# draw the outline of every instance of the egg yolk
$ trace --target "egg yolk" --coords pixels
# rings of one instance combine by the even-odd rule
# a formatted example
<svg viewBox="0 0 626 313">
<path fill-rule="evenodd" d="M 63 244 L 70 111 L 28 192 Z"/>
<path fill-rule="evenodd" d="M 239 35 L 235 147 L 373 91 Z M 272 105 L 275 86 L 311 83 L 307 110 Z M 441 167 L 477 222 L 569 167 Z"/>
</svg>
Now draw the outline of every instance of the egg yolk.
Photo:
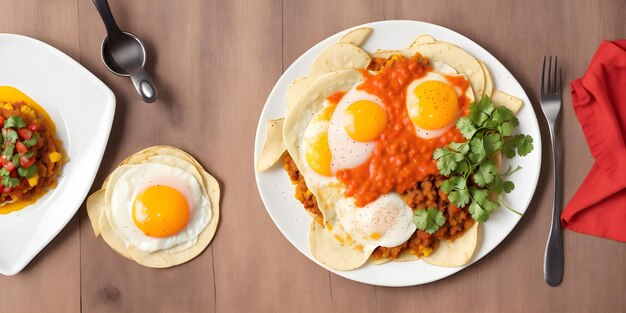
<svg viewBox="0 0 626 313">
<path fill-rule="evenodd" d="M 367 142 L 375 140 L 386 128 L 388 120 L 386 110 L 374 102 L 366 100 L 359 100 L 349 105 L 345 110 L 344 127 L 348 135 L 354 140 L 360 142 Z"/>
<path fill-rule="evenodd" d="M 135 223 L 140 230 L 147 236 L 160 238 L 171 236 L 176 234 L 185 228 L 189 221 L 190 212 L 189 205 L 186 199 L 178 190 L 168 186 L 157 185 L 148 187 L 137 196 L 133 204 L 132 211 L 132 216 Z"/>
<path fill-rule="evenodd" d="M 306 158 L 307 162 L 311 168 L 317 173 L 324 176 L 331 176 L 331 154 L 329 145 L 328 140 L 328 132 L 321 132 L 312 138 L 308 139 L 310 142 L 307 149 L 306 154 Z"/>
<path fill-rule="evenodd" d="M 428 130 L 433 130 L 442 128 L 453 122 L 457 117 L 459 110 L 459 104 L 458 97 L 452 86 L 440 81 L 430 80 L 419 85 L 412 91 L 418 100 L 417 103 L 409 103 L 409 112 L 417 112 L 417 115 L 412 115 L 411 120 L 420 128 Z"/>
</svg>

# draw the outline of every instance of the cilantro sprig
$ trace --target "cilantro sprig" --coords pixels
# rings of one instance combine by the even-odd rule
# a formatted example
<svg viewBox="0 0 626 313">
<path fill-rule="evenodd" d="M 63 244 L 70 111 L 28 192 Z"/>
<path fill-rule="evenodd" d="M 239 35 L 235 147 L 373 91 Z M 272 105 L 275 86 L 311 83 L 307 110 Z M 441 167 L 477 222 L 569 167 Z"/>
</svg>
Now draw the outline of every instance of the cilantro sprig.
<svg viewBox="0 0 626 313">
<path fill-rule="evenodd" d="M 495 107 L 488 96 L 484 96 L 480 101 L 476 101 L 471 104 L 469 116 L 459 118 L 456 126 L 467 141 L 460 143 L 453 142 L 446 146 L 435 150 L 433 155 L 440 173 L 450 178 L 442 182 L 441 188 L 448 196 L 449 202 L 458 207 L 467 207 L 474 221 L 486 222 L 490 215 L 502 204 L 515 213 L 522 215 L 508 206 L 502 199 L 501 193 L 510 193 L 515 187 L 514 182 L 505 179 L 510 175 L 519 170 L 519 166 L 515 168 L 509 167 L 506 172 L 500 173 L 493 158 L 498 152 L 502 152 L 507 158 L 513 158 L 517 155 L 524 156 L 530 153 L 533 149 L 533 138 L 528 135 L 521 134 L 513 136 L 515 130 L 519 125 L 519 121 L 507 107 Z M 491 192 L 496 198 L 490 197 Z"/>
<path fill-rule="evenodd" d="M 413 216 L 413 223 L 416 225 L 417 229 L 424 231 L 430 234 L 435 233 L 446 221 L 446 220 L 442 212 L 436 209 L 431 207 L 432 208 L 422 209 L 416 210 Z"/>
</svg>

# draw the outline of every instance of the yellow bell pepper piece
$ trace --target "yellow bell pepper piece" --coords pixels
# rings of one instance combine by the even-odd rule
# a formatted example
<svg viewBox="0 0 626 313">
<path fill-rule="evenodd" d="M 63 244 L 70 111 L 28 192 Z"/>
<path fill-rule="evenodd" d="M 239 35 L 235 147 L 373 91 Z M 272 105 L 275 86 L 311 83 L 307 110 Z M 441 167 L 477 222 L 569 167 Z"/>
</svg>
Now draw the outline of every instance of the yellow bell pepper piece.
<svg viewBox="0 0 626 313">
<path fill-rule="evenodd" d="M 61 161 L 62 157 L 62 155 L 58 152 L 52 152 L 48 154 L 51 161 L 53 163 Z"/>
<path fill-rule="evenodd" d="M 36 175 L 30 178 L 28 178 L 28 182 L 31 187 L 35 187 L 33 186 L 37 185 L 39 178 L 39 174 L 36 174 Z"/>
</svg>

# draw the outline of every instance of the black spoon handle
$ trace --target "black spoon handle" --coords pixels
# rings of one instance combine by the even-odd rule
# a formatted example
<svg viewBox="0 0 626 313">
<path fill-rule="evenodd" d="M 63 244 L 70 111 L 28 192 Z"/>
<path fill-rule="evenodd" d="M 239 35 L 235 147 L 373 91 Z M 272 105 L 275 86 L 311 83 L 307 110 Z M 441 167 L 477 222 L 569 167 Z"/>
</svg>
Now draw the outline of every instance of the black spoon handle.
<svg viewBox="0 0 626 313">
<path fill-rule="evenodd" d="M 92 0 L 105 25 L 108 34 L 110 35 L 118 33 L 121 33 L 121 31 L 114 19 L 107 0 Z"/>
<path fill-rule="evenodd" d="M 130 74 L 131 79 L 137 91 L 144 102 L 151 103 L 157 100 L 158 96 L 158 93 L 153 81 L 151 78 L 143 68 L 140 68 Z"/>
</svg>

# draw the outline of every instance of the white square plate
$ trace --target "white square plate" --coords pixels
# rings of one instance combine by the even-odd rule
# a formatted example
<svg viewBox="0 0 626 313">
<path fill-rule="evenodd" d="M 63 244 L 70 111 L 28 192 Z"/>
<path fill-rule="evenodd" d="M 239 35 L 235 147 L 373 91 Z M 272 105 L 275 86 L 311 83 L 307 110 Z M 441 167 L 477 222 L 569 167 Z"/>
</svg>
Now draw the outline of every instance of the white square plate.
<svg viewBox="0 0 626 313">
<path fill-rule="evenodd" d="M 77 62 L 52 46 L 31 38 L 17 35 L 0 33 L 0 86 L 11 86 L 20 90 L 37 102 L 48 112 L 57 127 L 57 135 L 71 160 L 62 167 L 62 174 L 58 179 L 56 188 L 51 190 L 35 203 L 21 210 L 5 215 L 0 215 L 0 274 L 11 275 L 18 273 L 50 242 L 71 219 L 83 202 L 94 180 L 106 146 L 111 128 L 115 109 L 115 96 L 107 86 Z"/>
</svg>

